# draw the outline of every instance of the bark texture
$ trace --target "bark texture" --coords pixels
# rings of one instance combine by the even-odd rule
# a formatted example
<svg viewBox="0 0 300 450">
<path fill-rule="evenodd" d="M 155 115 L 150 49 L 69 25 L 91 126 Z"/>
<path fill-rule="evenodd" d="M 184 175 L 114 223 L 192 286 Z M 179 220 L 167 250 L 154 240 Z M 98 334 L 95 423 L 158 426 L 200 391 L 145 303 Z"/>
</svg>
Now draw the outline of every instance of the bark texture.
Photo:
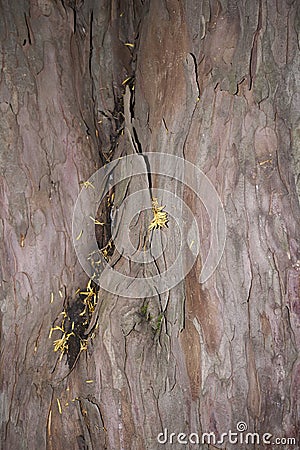
<svg viewBox="0 0 300 450">
<path fill-rule="evenodd" d="M 161 446 L 155 437 L 165 428 L 174 433 L 213 432 L 218 437 L 244 420 L 252 432 L 299 438 L 300 322 L 299 182 L 300 110 L 300 7 L 297 1 L 286 0 L 116 1 L 0 1 L 1 63 L 0 97 L 1 185 L 1 444 L 3 449 L 87 449 L 134 450 L 182 447 L 178 443 Z M 61 311 L 76 302 L 76 289 L 84 289 L 88 280 L 76 258 L 71 235 L 73 207 L 82 183 L 105 162 L 133 152 L 132 146 L 124 128 L 124 95 L 126 83 L 131 89 L 130 113 L 134 119 L 137 150 L 171 153 L 193 162 L 211 179 L 223 202 L 227 221 L 227 239 L 222 261 L 207 283 L 198 284 L 199 271 L 209 248 L 209 223 L 203 207 L 186 188 L 175 184 L 175 190 L 191 208 L 200 226 L 201 255 L 185 280 L 166 294 L 141 300 L 118 297 L 100 290 L 98 304 L 93 320 L 99 324 L 94 337 L 71 371 L 65 359 L 53 352 L 53 339 L 48 339 L 50 327 L 57 323 Z M 171 264 L 177 235 L 170 225 L 168 232 L 168 247 L 156 270 L 162 271 Z M 129 186 L 120 183 L 115 190 L 115 205 L 120 206 L 126 195 L 143 186 L 133 179 Z M 170 179 L 154 176 L 142 182 L 151 197 L 151 187 L 169 189 Z M 115 266 L 133 275 L 141 269 L 120 259 Z M 133 231 L 133 242 L 145 231 L 145 220 L 141 217 Z M 104 227 L 99 238 L 103 244 L 109 237 L 109 230 Z M 246 448 L 269 448 L 249 444 Z M 109 205 L 102 212 L 110 217 Z"/>
</svg>

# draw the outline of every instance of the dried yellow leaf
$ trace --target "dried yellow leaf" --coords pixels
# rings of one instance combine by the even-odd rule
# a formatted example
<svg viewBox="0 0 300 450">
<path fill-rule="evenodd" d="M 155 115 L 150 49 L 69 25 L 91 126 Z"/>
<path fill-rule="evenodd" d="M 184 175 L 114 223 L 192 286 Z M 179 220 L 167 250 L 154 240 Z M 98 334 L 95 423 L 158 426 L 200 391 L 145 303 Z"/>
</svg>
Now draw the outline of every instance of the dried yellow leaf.
<svg viewBox="0 0 300 450">
<path fill-rule="evenodd" d="M 82 186 L 86 187 L 84 188 L 92 187 L 94 190 L 95 188 L 91 182 L 89 181 L 84 181 L 86 182 L 81 182 Z"/>
<path fill-rule="evenodd" d="M 168 213 L 162 210 L 166 207 L 164 206 L 159 206 L 157 198 L 153 198 L 152 201 L 152 206 L 153 216 L 154 216 L 148 228 L 150 231 L 154 229 L 160 229 L 164 227 L 167 227 L 168 219 Z"/>
<path fill-rule="evenodd" d="M 97 225 L 102 225 L 102 226 L 106 223 L 102 222 L 101 222 L 91 216 L 89 216 L 92 221 Z"/>
<path fill-rule="evenodd" d="M 62 414 L 62 410 L 61 405 L 59 398 L 57 398 L 57 402 L 59 413 Z"/>
<path fill-rule="evenodd" d="M 124 85 L 129 81 L 130 81 L 132 77 L 127 77 L 122 83 L 122 85 Z"/>
<path fill-rule="evenodd" d="M 80 239 L 83 233 L 83 231 L 82 229 L 76 238 L 77 241 Z"/>
</svg>

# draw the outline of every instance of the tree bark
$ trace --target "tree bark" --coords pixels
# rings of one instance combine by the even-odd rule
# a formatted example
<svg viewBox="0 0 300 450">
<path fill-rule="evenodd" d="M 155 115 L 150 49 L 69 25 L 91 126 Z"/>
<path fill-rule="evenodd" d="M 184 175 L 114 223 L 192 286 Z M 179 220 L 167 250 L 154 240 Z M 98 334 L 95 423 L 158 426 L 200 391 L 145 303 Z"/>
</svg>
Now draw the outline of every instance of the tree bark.
<svg viewBox="0 0 300 450">
<path fill-rule="evenodd" d="M 182 448 L 179 443 L 160 445 L 156 437 L 166 428 L 169 433 L 214 433 L 218 442 L 200 448 L 238 448 L 233 443 L 220 443 L 222 432 L 237 431 L 237 422 L 246 422 L 249 432 L 299 439 L 300 364 L 299 251 L 299 146 L 300 142 L 299 71 L 300 10 L 298 1 L 245 0 L 157 1 L 9 1 L 0 0 L 2 72 L 0 88 L 1 126 L 1 366 L 1 441 L 3 449 L 135 449 Z M 53 336 L 49 340 L 49 331 L 61 323 L 63 310 L 81 327 L 78 290 L 83 291 L 89 280 L 77 260 L 72 239 L 72 214 L 80 189 L 97 168 L 135 151 L 165 153 L 183 158 L 202 170 L 213 183 L 223 204 L 227 223 L 227 239 L 221 263 L 205 283 L 197 282 L 209 249 L 211 227 L 204 207 L 190 190 L 175 180 L 155 174 L 115 185 L 110 203 L 102 202 L 99 213 L 108 223 L 115 207 L 121 207 L 132 192 L 145 189 L 149 209 L 154 189 L 173 190 L 190 208 L 199 226 L 200 254 L 188 275 L 170 290 L 154 297 L 132 298 L 115 295 L 99 288 L 97 305 L 85 334 L 88 339 L 88 350 L 62 357 L 53 350 Z M 162 272 L 172 266 L 178 237 L 169 206 L 170 227 L 153 232 L 167 239 L 168 246 L 156 269 Z M 152 274 L 154 269 L 120 260 L 112 250 L 111 258 L 116 269 L 134 277 Z M 141 214 L 132 230 L 133 243 L 148 235 L 149 216 Z M 126 87 L 131 96 L 129 110 L 134 128 L 135 150 L 124 123 Z M 104 246 L 111 236 L 109 224 L 101 228 L 97 240 Z M 270 448 L 263 442 L 245 445 L 240 448 Z M 124 240 L 121 215 L 117 237 Z M 283 442 L 279 448 L 291 448 Z"/>
</svg>

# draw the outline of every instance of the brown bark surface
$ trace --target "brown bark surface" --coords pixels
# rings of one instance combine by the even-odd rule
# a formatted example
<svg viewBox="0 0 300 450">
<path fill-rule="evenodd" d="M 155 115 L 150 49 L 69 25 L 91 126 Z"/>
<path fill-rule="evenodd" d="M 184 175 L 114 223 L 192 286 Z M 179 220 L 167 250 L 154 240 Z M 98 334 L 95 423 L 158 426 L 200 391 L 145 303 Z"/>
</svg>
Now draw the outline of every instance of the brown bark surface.
<svg viewBox="0 0 300 450">
<path fill-rule="evenodd" d="M 218 437 L 244 420 L 252 432 L 299 438 L 300 324 L 299 179 L 300 157 L 300 73 L 299 68 L 300 6 L 298 1 L 249 0 L 83 1 L 0 1 L 1 62 L 0 105 L 2 119 L 0 123 L 1 279 L 1 395 L 0 399 L 1 449 L 85 449 L 134 450 L 183 447 L 179 444 L 161 446 L 155 437 L 166 427 L 170 433 L 213 432 Z M 49 339 L 49 330 L 60 323 L 63 309 L 81 326 L 77 288 L 83 291 L 89 281 L 76 257 L 72 239 L 72 218 L 75 202 L 84 181 L 106 162 L 134 152 L 124 125 L 124 102 L 125 84 L 131 88 L 130 112 L 134 123 L 137 151 L 171 153 L 192 162 L 209 177 L 223 202 L 227 223 L 227 238 L 223 257 L 216 271 L 204 284 L 198 284 L 199 273 L 208 251 L 210 227 L 204 208 L 191 192 L 178 183 L 156 175 L 116 186 L 114 206 L 121 207 L 126 196 L 142 187 L 151 192 L 151 188 L 173 189 L 191 208 L 200 228 L 201 253 L 189 275 L 172 290 L 156 297 L 140 299 L 119 297 L 100 289 L 97 307 L 89 324 L 87 350 L 62 357 L 53 351 L 53 337 Z M 168 236 L 168 248 L 156 268 L 160 272 L 172 265 L 177 235 L 171 221 L 168 229 L 156 232 Z M 149 270 L 111 255 L 117 269 L 136 276 Z M 147 216 L 142 214 L 131 232 L 135 243 L 147 233 Z M 104 245 L 110 237 L 109 225 L 102 228 L 97 239 Z M 101 215 L 108 221 L 113 209 L 107 202 L 101 205 Z M 225 448 L 270 448 L 266 445 L 240 447 L 229 443 Z M 298 448 L 299 442 L 293 447 L 283 444 L 277 448 Z M 119 233 L 123 232 L 121 215 Z"/>
</svg>

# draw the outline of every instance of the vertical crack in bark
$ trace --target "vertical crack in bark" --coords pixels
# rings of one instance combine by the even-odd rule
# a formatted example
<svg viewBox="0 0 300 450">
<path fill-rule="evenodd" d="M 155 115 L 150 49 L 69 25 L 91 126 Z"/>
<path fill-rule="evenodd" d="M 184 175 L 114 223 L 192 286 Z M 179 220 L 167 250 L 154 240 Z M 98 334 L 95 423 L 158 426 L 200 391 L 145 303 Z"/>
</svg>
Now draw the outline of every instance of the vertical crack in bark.
<svg viewBox="0 0 300 450">
<path fill-rule="evenodd" d="M 28 17 L 26 13 L 24 13 L 24 16 L 27 30 L 28 44 L 31 45 L 32 45 L 33 39 L 33 34 L 30 25 L 30 18 Z M 23 42 L 23 46 L 25 46 L 27 44 L 26 39 Z"/>
<path fill-rule="evenodd" d="M 250 54 L 249 74 L 249 78 L 248 89 L 251 90 L 253 85 L 253 81 L 256 74 L 257 63 L 258 41 L 261 29 L 262 29 L 262 0 L 259 0 L 258 13 L 258 18 L 257 27 L 254 35 L 253 42 Z"/>
</svg>

